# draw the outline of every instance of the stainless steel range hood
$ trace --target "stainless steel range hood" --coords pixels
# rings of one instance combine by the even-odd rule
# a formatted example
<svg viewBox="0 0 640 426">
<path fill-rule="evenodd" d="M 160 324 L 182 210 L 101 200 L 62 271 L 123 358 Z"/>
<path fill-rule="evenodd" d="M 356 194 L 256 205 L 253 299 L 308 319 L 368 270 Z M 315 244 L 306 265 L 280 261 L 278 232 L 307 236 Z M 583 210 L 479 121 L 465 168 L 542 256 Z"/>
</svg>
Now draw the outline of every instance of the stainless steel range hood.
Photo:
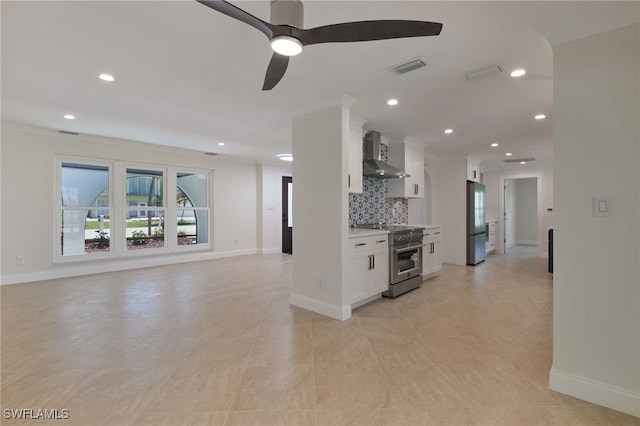
<svg viewBox="0 0 640 426">
<path fill-rule="evenodd" d="M 381 136 L 379 132 L 375 131 L 370 131 L 365 134 L 364 141 L 363 164 L 363 175 L 369 177 L 373 177 L 381 179 L 401 178 L 410 177 L 410 175 L 382 161 L 381 152 Z"/>
</svg>

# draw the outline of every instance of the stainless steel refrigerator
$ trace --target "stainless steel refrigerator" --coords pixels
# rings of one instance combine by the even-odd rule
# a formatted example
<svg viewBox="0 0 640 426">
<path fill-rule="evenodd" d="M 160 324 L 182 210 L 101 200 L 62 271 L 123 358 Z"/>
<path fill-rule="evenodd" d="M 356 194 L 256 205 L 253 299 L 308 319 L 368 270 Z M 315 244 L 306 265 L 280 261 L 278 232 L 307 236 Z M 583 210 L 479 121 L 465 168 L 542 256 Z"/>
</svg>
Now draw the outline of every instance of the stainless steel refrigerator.
<svg viewBox="0 0 640 426">
<path fill-rule="evenodd" d="M 485 244 L 487 240 L 487 236 L 485 218 L 485 185 L 467 180 L 467 223 L 466 227 L 467 233 L 467 265 L 475 265 L 485 260 Z"/>
</svg>

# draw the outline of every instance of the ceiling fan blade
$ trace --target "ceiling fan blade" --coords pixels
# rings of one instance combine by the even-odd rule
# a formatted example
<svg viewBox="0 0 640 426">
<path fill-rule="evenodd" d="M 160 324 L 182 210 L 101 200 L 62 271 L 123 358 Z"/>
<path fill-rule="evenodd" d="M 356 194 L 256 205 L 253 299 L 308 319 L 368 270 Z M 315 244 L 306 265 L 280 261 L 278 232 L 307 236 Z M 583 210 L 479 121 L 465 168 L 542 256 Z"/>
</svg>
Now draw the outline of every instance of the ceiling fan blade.
<svg viewBox="0 0 640 426">
<path fill-rule="evenodd" d="M 274 26 L 227 2 L 223 0 L 195 0 L 208 7 L 247 24 L 257 29 L 266 35 L 270 39 L 272 38 Z"/>
<path fill-rule="evenodd" d="M 284 75 L 288 66 L 289 60 L 289 56 L 282 55 L 275 52 L 272 57 L 268 66 L 262 90 L 265 91 L 270 90 L 277 85 Z"/>
<path fill-rule="evenodd" d="M 294 36 L 300 40 L 303 45 L 309 45 L 322 43 L 343 42 L 351 42 L 368 41 L 411 37 L 434 36 L 440 34 L 442 27 L 442 23 L 420 21 L 400 20 L 378 20 L 374 21 L 366 21 L 343 23 L 318 27 L 309 29 L 300 29 L 292 28 Z"/>
</svg>

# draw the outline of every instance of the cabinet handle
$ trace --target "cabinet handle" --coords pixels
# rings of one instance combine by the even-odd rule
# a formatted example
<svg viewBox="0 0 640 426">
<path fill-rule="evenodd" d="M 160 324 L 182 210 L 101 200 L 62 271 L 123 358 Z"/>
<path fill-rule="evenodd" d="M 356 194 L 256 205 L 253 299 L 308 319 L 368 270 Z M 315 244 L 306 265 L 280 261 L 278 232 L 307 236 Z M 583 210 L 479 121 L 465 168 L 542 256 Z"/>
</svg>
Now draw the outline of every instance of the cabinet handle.
<svg viewBox="0 0 640 426">
<path fill-rule="evenodd" d="M 414 184 L 414 195 L 417 195 L 419 192 L 419 184 Z"/>
<path fill-rule="evenodd" d="M 374 256 L 370 255 L 368 256 L 369 260 L 369 265 L 368 269 L 370 270 L 373 269 L 373 264 L 372 257 Z"/>
<path fill-rule="evenodd" d="M 431 246 L 431 253 L 433 254 L 435 251 L 435 245 L 432 241 Z"/>
<path fill-rule="evenodd" d="M 351 186 L 350 179 L 350 172 L 348 175 L 348 188 L 352 187 Z"/>
<path fill-rule="evenodd" d="M 373 265 L 372 269 L 375 269 L 375 255 L 370 256 L 372 257 L 372 265 Z"/>
<path fill-rule="evenodd" d="M 355 247 L 362 246 L 366 245 L 366 243 L 359 243 L 354 245 L 357 246 Z"/>
<path fill-rule="evenodd" d="M 441 233 L 439 232 L 435 232 L 435 235 L 439 235 Z"/>
<path fill-rule="evenodd" d="M 387 241 L 385 240 L 380 240 L 376 241 L 378 243 L 382 243 Z"/>
</svg>

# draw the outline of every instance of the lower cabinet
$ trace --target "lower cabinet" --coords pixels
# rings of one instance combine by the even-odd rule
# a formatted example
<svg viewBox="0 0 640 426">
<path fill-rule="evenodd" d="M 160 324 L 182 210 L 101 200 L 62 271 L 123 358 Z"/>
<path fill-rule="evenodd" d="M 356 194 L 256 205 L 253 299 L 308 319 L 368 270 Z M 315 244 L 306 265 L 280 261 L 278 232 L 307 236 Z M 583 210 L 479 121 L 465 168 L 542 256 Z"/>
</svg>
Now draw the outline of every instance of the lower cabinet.
<svg viewBox="0 0 640 426">
<path fill-rule="evenodd" d="M 350 304 L 356 303 L 373 296 L 378 295 L 389 288 L 389 266 L 388 243 L 388 235 L 378 235 L 379 236 L 349 238 L 350 250 L 346 289 L 346 296 Z"/>
<path fill-rule="evenodd" d="M 426 245 L 423 248 L 423 272 L 422 274 L 424 280 L 433 276 L 442 269 L 441 246 L 441 228 L 424 229 L 423 243 Z"/>
<path fill-rule="evenodd" d="M 496 249 L 496 221 L 491 221 L 493 222 L 488 222 L 487 231 L 487 240 L 485 244 L 485 251 L 486 255 L 494 253 Z"/>
</svg>

